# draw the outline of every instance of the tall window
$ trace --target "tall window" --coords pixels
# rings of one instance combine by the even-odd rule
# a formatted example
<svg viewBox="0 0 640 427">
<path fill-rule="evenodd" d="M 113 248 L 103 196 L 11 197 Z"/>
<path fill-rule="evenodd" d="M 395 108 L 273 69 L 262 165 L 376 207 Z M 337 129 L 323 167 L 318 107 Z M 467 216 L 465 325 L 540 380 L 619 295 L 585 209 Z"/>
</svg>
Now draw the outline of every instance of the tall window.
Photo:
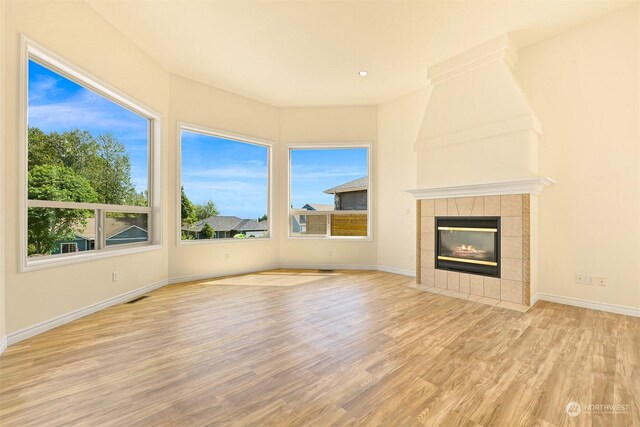
<svg viewBox="0 0 640 427">
<path fill-rule="evenodd" d="M 155 117 L 150 116 L 130 101 L 125 104 L 114 100 L 125 98 L 91 79 L 71 66 L 28 43 L 27 74 L 27 197 L 26 264 L 69 257 L 80 257 L 148 244 L 153 240 L 150 231 L 152 208 L 150 195 L 152 175 L 150 166 Z"/>
<path fill-rule="evenodd" d="M 369 173 L 369 146 L 353 146 L 336 148 L 318 148 L 294 147 L 290 148 L 290 193 L 289 236 L 294 237 L 312 237 L 361 238 L 370 237 L 369 207 L 371 203 Z"/>
<path fill-rule="evenodd" d="M 180 235 L 182 241 L 207 241 L 225 239 L 256 239 L 269 237 L 269 175 L 270 147 L 266 143 L 221 135 L 201 128 L 182 126 L 181 131 L 181 210 Z"/>
</svg>

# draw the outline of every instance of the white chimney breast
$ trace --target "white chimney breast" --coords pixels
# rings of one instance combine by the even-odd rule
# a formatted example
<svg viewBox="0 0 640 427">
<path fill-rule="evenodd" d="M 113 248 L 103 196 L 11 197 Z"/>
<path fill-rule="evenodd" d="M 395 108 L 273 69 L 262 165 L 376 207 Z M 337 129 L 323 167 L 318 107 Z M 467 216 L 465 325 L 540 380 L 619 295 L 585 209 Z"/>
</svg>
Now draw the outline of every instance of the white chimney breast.
<svg viewBox="0 0 640 427">
<path fill-rule="evenodd" d="M 469 184 L 480 182 L 526 178 L 538 175 L 538 137 L 540 133 L 540 124 L 512 72 L 511 67 L 515 66 L 517 57 L 508 35 L 504 35 L 430 68 L 427 73 L 433 86 L 415 147 L 418 155 L 418 187 L 429 187 L 437 185 Z"/>
</svg>

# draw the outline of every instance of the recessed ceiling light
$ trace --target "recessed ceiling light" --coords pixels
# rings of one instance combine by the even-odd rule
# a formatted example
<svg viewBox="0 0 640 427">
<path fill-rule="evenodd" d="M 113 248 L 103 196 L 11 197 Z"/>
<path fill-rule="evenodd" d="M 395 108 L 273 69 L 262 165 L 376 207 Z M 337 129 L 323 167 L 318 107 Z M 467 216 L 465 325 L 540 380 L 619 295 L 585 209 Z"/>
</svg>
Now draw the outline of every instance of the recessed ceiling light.
<svg viewBox="0 0 640 427">
<path fill-rule="evenodd" d="M 360 77 L 366 77 L 368 74 L 369 73 L 365 70 L 360 70 L 362 71 L 358 71 L 360 72 L 358 73 Z"/>
</svg>

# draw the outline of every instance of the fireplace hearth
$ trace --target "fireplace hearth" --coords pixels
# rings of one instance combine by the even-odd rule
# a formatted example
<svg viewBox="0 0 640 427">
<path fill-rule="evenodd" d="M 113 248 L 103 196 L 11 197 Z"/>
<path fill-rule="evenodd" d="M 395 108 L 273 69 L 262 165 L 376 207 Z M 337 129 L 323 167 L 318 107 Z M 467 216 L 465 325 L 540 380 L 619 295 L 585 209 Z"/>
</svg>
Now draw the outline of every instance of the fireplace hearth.
<svg viewBox="0 0 640 427">
<path fill-rule="evenodd" d="M 448 270 L 492 277 L 500 277 L 500 217 L 436 217 L 436 238 L 435 265 L 436 269 Z"/>
</svg>

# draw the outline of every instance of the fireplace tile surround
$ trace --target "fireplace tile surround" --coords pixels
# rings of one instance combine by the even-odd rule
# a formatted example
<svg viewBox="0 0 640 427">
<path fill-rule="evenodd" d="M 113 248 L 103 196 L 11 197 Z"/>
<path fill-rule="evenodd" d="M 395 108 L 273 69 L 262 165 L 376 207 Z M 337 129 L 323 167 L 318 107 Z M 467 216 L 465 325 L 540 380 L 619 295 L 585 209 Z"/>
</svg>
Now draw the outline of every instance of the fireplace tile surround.
<svg viewBox="0 0 640 427">
<path fill-rule="evenodd" d="M 417 232 L 418 249 L 417 284 L 426 290 L 476 301 L 498 305 L 523 311 L 529 306 L 530 296 L 530 194 L 517 194 L 513 195 L 458 197 L 417 200 L 418 221 Z M 500 256 L 501 270 L 501 278 L 496 278 L 436 269 L 435 264 L 435 220 L 436 216 L 448 216 L 501 217 L 501 252 Z"/>
</svg>

